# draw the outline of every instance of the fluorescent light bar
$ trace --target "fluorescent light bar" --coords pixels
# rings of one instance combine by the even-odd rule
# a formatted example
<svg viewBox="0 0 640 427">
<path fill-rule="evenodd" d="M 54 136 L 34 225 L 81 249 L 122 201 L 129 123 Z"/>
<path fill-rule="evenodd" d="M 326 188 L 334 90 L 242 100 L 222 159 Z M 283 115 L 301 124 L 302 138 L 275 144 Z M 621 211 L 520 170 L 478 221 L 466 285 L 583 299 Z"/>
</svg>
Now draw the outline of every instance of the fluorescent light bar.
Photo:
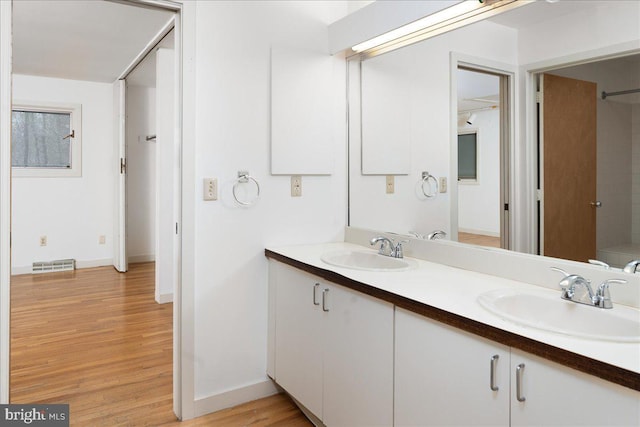
<svg viewBox="0 0 640 427">
<path fill-rule="evenodd" d="M 491 10 L 502 5 L 511 3 L 518 0 L 466 0 L 459 3 L 398 28 L 351 47 L 354 52 L 361 52 L 416 34 L 422 34 L 449 26 L 453 29 L 471 22 L 461 22 L 485 11 L 482 9 Z"/>
</svg>

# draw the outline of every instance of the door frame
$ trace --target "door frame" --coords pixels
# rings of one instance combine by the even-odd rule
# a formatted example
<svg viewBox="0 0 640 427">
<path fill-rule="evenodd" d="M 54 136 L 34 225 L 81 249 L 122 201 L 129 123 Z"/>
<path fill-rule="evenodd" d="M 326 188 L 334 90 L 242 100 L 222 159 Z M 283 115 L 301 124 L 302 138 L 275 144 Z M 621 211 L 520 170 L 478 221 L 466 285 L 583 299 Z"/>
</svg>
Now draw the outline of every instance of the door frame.
<svg viewBox="0 0 640 427">
<path fill-rule="evenodd" d="M 539 254 L 541 249 L 537 237 L 540 228 L 538 210 L 538 203 L 541 197 L 538 185 L 540 179 L 539 172 L 539 166 L 538 145 L 538 126 L 537 107 L 538 75 L 563 67 L 579 65 L 633 55 L 640 54 L 637 41 L 633 41 L 611 45 L 606 47 L 553 58 L 543 61 L 525 64 L 520 67 L 525 90 L 524 105 L 520 119 L 524 125 L 522 139 L 525 143 L 524 152 L 527 160 L 525 164 L 527 169 L 524 178 L 524 203 L 527 219 L 523 224 L 527 225 L 518 230 L 524 236 L 522 251 L 533 254 Z"/>
<path fill-rule="evenodd" d="M 460 67 L 474 71 L 489 73 L 500 77 L 500 140 L 500 163 L 501 167 L 500 178 L 500 205 L 509 204 L 509 210 L 500 209 L 500 229 L 501 247 L 507 249 L 514 249 L 514 225 L 517 217 L 512 213 L 519 211 L 515 205 L 514 190 L 516 186 L 513 180 L 514 175 L 515 155 L 514 145 L 516 126 L 515 118 L 516 114 L 515 84 L 517 73 L 517 67 L 507 64 L 455 52 L 451 52 L 450 59 L 450 173 L 449 185 L 450 209 L 450 234 L 452 240 L 458 240 L 458 184 L 457 180 L 458 172 L 458 131 L 457 72 Z"/>
<path fill-rule="evenodd" d="M 11 244 L 10 240 L 11 226 L 11 119 L 12 93 L 12 1 L 0 1 L 0 404 L 9 404 L 10 354 L 10 296 Z"/>
<path fill-rule="evenodd" d="M 192 255 L 194 236 L 193 226 L 182 228 L 182 217 L 194 218 L 194 207 L 188 204 L 196 201 L 189 191 L 194 181 L 194 165 L 191 157 L 194 153 L 194 142 L 184 143 L 193 140 L 194 126 L 193 117 L 185 127 L 185 118 L 195 114 L 191 105 L 195 98 L 195 71 L 190 60 L 188 68 L 184 66 L 185 58 L 192 58 L 195 53 L 195 7 L 188 7 L 181 2 L 166 0 L 104 0 L 136 6 L 165 9 L 175 13 L 176 55 L 176 115 L 175 138 L 180 156 L 180 169 L 177 175 L 179 192 L 176 203 L 177 220 L 179 224 L 177 256 L 179 269 L 177 286 L 174 291 L 173 338 L 173 387 L 174 411 L 179 419 L 194 418 L 194 359 L 193 287 L 194 265 L 190 261 L 185 269 L 183 249 Z M 11 250 L 10 239 L 11 225 L 10 221 L 11 209 L 11 142 L 12 30 L 12 1 L 0 1 L 0 294 L 0 404 L 9 404 L 10 358 L 10 280 Z M 189 106 L 186 115 L 184 104 Z M 189 156 L 184 155 L 185 150 Z"/>
</svg>

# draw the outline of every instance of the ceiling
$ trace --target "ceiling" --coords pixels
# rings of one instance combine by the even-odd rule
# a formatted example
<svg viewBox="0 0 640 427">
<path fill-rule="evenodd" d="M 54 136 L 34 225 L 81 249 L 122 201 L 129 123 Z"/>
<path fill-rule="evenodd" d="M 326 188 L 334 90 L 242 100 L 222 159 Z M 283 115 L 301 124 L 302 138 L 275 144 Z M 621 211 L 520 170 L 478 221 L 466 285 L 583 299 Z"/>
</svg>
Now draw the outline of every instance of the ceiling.
<svg viewBox="0 0 640 427">
<path fill-rule="evenodd" d="M 598 1 L 588 0 L 568 0 L 552 2 L 539 0 L 514 9 L 497 15 L 488 19 L 490 21 L 498 24 L 517 29 L 523 29 L 541 22 L 549 20 L 550 16 L 556 18 L 565 15 L 587 10 L 606 6 L 606 2 L 612 2 L 617 0 Z"/>
<path fill-rule="evenodd" d="M 127 67 L 173 16 L 173 12 L 120 4 L 107 1 L 89 0 L 13 0 L 13 73 L 22 74 L 101 82 L 114 82 Z"/>
</svg>

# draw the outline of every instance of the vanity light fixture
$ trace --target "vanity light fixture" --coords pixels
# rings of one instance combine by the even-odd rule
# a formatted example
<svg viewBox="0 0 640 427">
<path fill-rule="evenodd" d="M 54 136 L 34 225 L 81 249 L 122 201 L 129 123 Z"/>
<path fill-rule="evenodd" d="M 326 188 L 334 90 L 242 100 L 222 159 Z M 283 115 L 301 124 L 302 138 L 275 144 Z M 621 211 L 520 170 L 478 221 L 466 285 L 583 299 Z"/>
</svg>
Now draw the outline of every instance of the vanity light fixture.
<svg viewBox="0 0 640 427">
<path fill-rule="evenodd" d="M 532 0 L 464 0 L 452 6 L 363 42 L 352 47 L 353 51 L 359 53 L 375 49 L 377 50 L 392 45 L 398 47 L 431 37 L 472 23 L 488 17 L 532 2 Z"/>
</svg>

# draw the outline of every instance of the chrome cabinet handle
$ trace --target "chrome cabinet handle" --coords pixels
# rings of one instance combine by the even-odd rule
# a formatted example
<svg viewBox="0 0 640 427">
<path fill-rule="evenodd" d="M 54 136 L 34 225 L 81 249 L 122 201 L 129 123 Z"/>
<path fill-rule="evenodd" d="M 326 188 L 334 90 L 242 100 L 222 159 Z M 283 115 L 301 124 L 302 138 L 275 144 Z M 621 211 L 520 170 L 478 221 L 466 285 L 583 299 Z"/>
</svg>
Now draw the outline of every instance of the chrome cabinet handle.
<svg viewBox="0 0 640 427">
<path fill-rule="evenodd" d="M 495 355 L 491 357 L 490 370 L 490 389 L 493 391 L 497 391 L 500 389 L 499 388 L 496 384 L 495 377 L 496 373 L 496 369 L 497 363 L 499 359 L 499 355 Z"/>
<path fill-rule="evenodd" d="M 320 284 L 318 283 L 316 283 L 313 288 L 313 304 L 317 306 L 321 304 L 317 301 L 317 294 L 316 290 L 319 288 Z"/>
<path fill-rule="evenodd" d="M 522 383 L 525 364 L 521 363 L 516 368 L 516 395 L 518 402 L 523 402 L 527 399 L 523 396 L 522 391 Z"/>
<path fill-rule="evenodd" d="M 323 295 L 322 302 L 322 308 L 324 312 L 329 312 L 329 310 L 327 302 L 327 295 L 329 291 L 329 289 L 324 289 L 323 292 L 322 297 Z"/>
<path fill-rule="evenodd" d="M 594 208 L 598 208 L 602 207 L 602 203 L 603 202 L 599 201 L 592 202 L 594 201 L 590 202 L 591 206 L 596 207 Z"/>
</svg>

